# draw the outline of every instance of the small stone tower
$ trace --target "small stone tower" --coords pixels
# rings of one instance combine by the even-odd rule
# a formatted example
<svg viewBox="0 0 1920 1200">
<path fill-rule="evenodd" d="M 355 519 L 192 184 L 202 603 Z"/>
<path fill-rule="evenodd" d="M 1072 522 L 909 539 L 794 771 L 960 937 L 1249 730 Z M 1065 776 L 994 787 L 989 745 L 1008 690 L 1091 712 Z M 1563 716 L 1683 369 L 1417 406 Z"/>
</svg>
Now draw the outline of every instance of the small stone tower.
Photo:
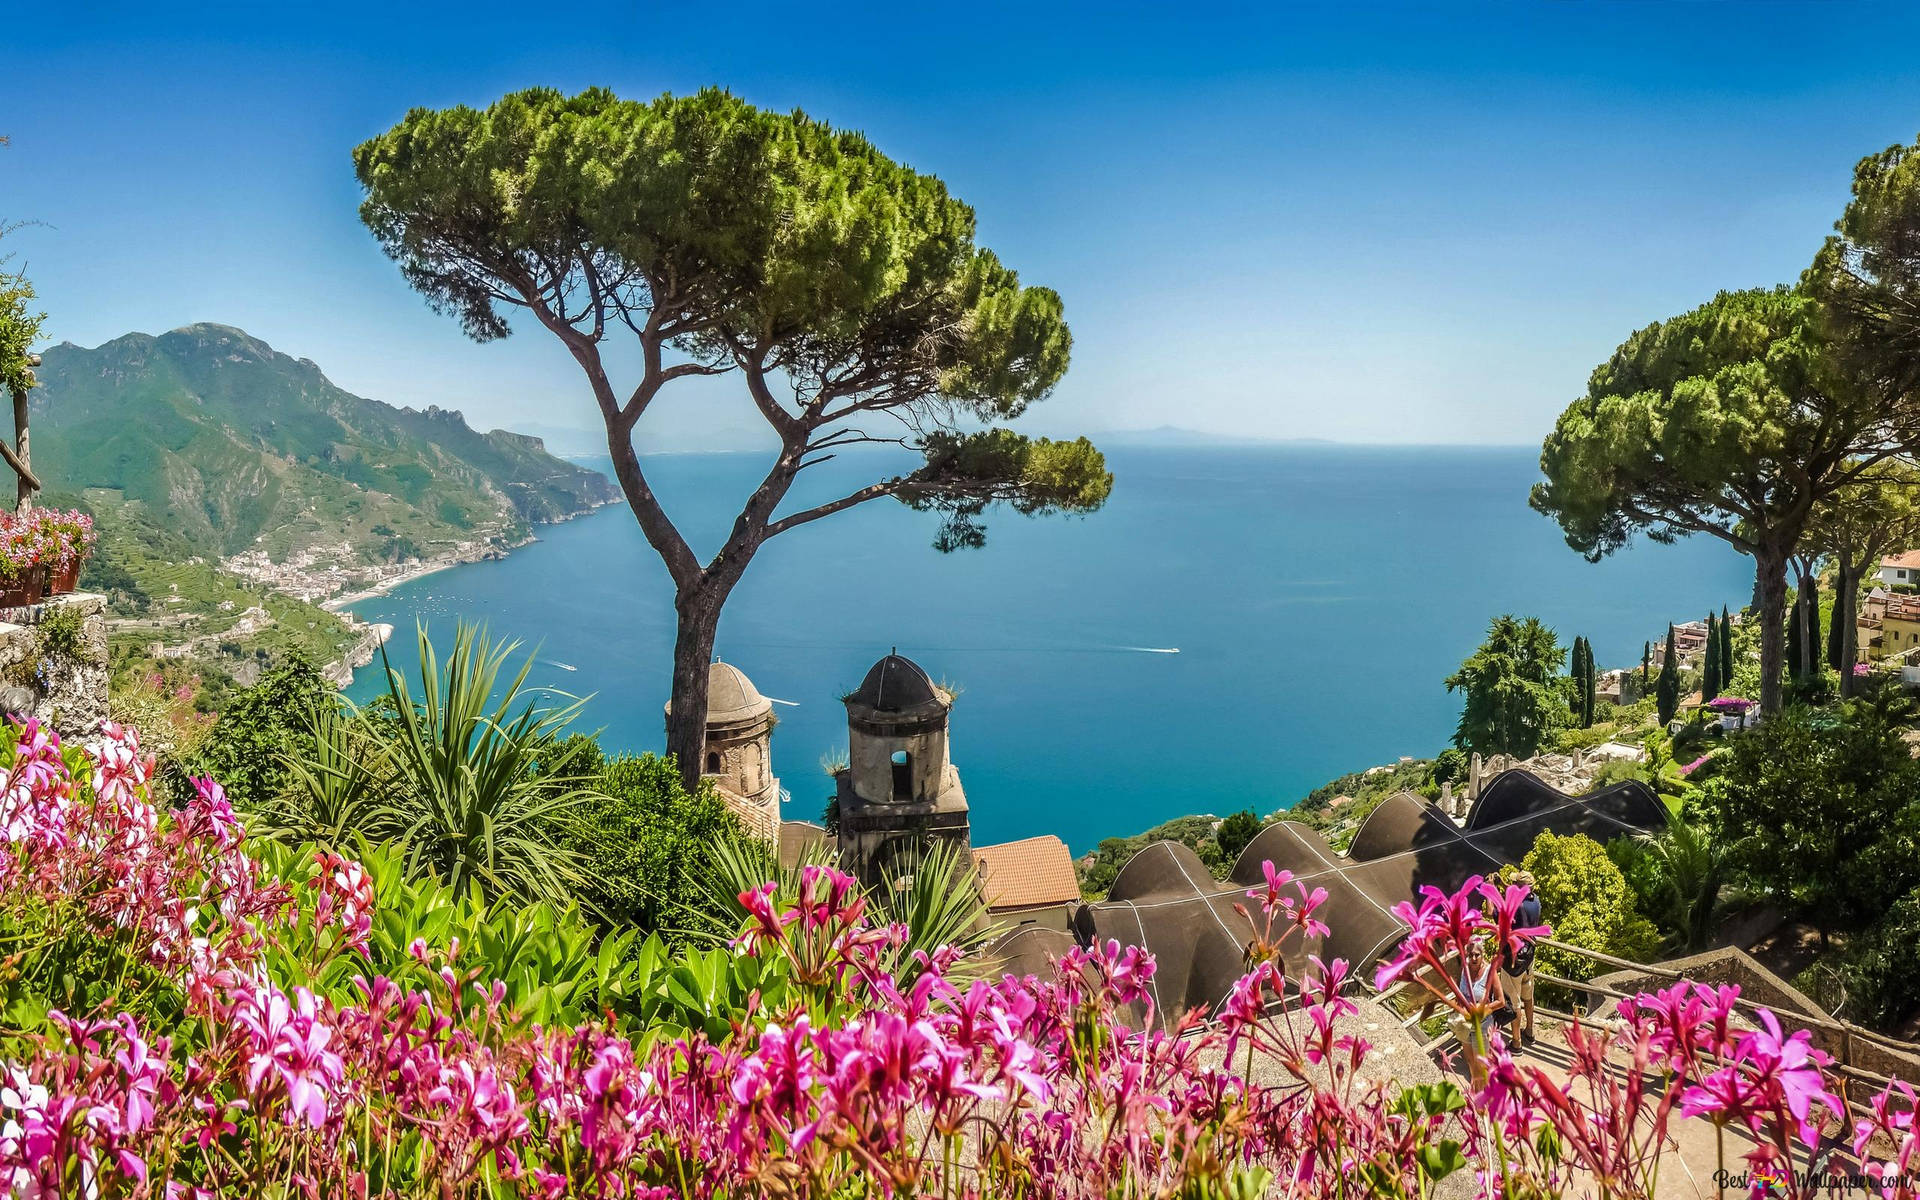
<svg viewBox="0 0 1920 1200">
<path fill-rule="evenodd" d="M 917 664 L 895 653 L 880 659 L 868 672 L 860 687 L 845 699 L 849 731 L 849 762 L 835 774 L 840 865 L 867 884 L 878 883 L 884 874 L 910 872 L 919 856 L 937 840 L 957 844 L 963 862 L 971 849 L 968 808 L 957 769 L 949 760 L 948 725 L 953 696 L 937 686 Z"/>
<path fill-rule="evenodd" d="M 709 667 L 709 700 L 702 776 L 713 780 L 718 792 L 749 833 L 777 842 L 781 821 L 781 787 L 771 768 L 770 737 L 776 722 L 771 701 L 762 696 L 745 674 L 731 664 L 716 661 Z"/>
</svg>

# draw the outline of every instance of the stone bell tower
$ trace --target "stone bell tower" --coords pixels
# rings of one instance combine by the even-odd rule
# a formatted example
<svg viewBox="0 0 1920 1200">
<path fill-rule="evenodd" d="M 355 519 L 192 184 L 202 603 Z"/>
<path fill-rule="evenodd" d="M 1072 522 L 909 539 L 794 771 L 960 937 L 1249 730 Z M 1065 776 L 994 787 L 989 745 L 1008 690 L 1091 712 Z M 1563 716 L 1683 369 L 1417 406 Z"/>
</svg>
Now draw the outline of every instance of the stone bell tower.
<svg viewBox="0 0 1920 1200">
<path fill-rule="evenodd" d="M 963 863 L 970 850 L 969 810 L 956 768 L 949 759 L 948 727 L 953 698 L 912 661 L 893 652 L 874 664 L 857 690 L 843 699 L 848 713 L 849 765 L 835 773 L 840 863 L 844 868 L 869 885 L 880 882 L 884 875 L 910 872 L 921 854 L 937 842 L 957 844 Z"/>
<path fill-rule="evenodd" d="M 777 843 L 781 822 L 781 787 L 771 768 L 770 737 L 776 723 L 771 702 L 759 693 L 748 677 L 732 664 L 716 661 L 709 667 L 709 701 L 702 775 L 713 782 L 717 792 L 749 833 Z"/>
</svg>

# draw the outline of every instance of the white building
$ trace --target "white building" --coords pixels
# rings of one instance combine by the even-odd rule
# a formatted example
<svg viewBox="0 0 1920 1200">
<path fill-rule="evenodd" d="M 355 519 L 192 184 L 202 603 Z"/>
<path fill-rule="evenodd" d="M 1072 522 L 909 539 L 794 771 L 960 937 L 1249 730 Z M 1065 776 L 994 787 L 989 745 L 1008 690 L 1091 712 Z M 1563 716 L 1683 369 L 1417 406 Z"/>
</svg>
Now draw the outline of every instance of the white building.
<svg viewBox="0 0 1920 1200">
<path fill-rule="evenodd" d="M 1887 556 L 1882 559 L 1878 577 L 1884 584 L 1891 585 L 1897 584 L 1920 585 L 1920 550 L 1911 550 L 1895 555 Z"/>
</svg>

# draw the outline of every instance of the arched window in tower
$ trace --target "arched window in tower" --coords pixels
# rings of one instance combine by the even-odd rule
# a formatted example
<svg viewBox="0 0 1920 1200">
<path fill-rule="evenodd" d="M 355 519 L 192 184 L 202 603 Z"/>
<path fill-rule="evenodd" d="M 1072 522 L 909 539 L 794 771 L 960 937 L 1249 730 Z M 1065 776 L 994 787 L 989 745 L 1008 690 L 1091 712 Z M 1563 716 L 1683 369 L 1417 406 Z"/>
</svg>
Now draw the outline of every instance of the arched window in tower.
<svg viewBox="0 0 1920 1200">
<path fill-rule="evenodd" d="M 894 801 L 904 801 L 912 798 L 912 782 L 911 755 L 905 750 L 897 750 L 891 755 Z"/>
<path fill-rule="evenodd" d="M 709 774 L 718 774 L 721 770 L 721 759 L 719 753 L 709 751 L 706 756 L 706 772 Z"/>
</svg>

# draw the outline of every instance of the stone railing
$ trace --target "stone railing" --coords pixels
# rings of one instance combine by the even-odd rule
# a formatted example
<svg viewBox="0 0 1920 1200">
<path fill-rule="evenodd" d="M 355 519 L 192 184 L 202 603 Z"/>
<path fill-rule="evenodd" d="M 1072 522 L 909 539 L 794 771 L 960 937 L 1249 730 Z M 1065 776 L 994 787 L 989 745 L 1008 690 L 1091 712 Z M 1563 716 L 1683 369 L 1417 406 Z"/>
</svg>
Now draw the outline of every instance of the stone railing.
<svg viewBox="0 0 1920 1200">
<path fill-rule="evenodd" d="M 69 593 L 30 606 L 0 608 L 0 710 L 9 715 L 30 716 L 52 725 L 66 738 L 85 734 L 108 715 L 108 681 L 105 597 L 90 593 Z M 66 642 L 67 636 L 50 630 L 68 622 L 68 613 L 78 617 L 77 629 L 69 628 L 71 645 L 49 645 L 56 639 Z"/>
</svg>

